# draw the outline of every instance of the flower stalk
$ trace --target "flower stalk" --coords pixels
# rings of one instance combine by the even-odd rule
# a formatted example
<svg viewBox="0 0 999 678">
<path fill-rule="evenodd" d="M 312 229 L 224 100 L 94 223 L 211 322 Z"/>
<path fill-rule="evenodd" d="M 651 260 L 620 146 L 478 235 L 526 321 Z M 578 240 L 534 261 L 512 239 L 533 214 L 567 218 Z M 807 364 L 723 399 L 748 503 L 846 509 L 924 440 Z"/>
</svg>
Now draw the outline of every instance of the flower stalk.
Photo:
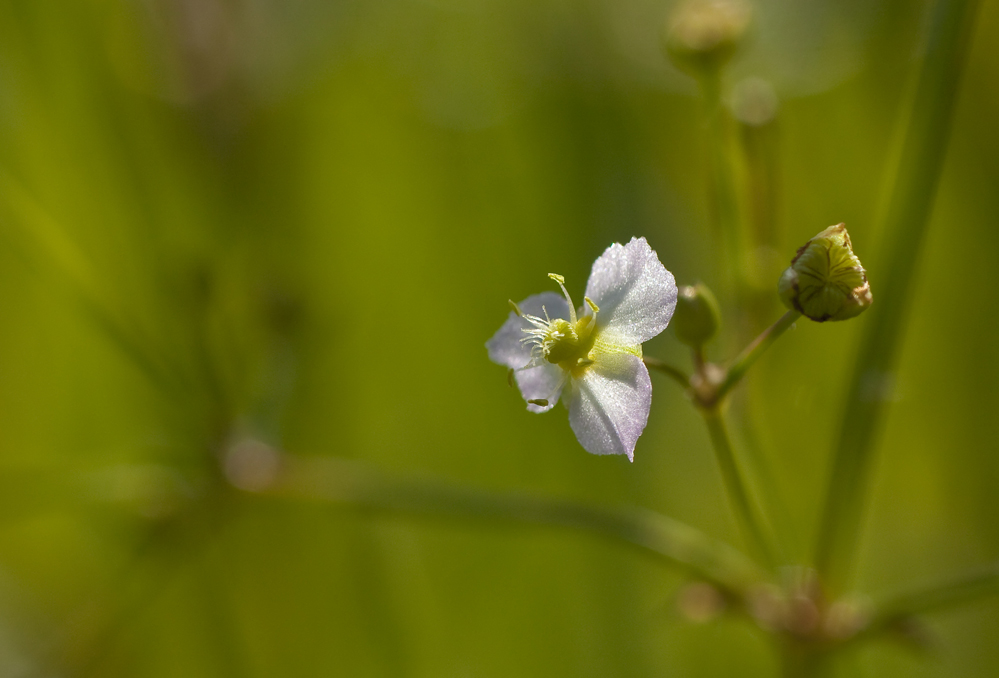
<svg viewBox="0 0 999 678">
<path fill-rule="evenodd" d="M 727 368 L 705 361 L 702 347 L 692 348 L 692 359 L 695 369 L 694 375 L 690 376 L 681 370 L 660 360 L 646 356 L 642 359 L 647 367 L 663 373 L 685 388 L 697 406 L 703 410 L 717 410 L 723 403 L 725 398 L 741 380 L 749 369 L 770 346 L 800 318 L 801 314 L 791 309 L 749 344 L 732 362 Z"/>
<path fill-rule="evenodd" d="M 785 332 L 790 328 L 802 314 L 794 310 L 789 310 L 777 321 L 763 332 L 738 355 L 726 371 L 724 378 L 717 388 L 715 395 L 716 402 L 725 397 L 742 378 L 748 370 L 765 351 Z"/>
<path fill-rule="evenodd" d="M 777 565 L 776 548 L 772 539 L 757 516 L 750 499 L 748 491 L 735 457 L 726 425 L 722 414 L 718 408 L 701 409 L 705 421 L 727 493 L 731 502 L 742 532 L 756 554 L 766 565 L 772 568 Z"/>
</svg>

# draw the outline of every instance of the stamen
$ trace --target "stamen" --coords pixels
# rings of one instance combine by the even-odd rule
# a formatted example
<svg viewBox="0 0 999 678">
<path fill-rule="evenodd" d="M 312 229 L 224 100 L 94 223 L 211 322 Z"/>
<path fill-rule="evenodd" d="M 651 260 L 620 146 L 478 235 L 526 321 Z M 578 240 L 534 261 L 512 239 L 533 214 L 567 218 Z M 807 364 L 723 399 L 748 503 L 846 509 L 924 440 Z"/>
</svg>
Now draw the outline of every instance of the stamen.
<svg viewBox="0 0 999 678">
<path fill-rule="evenodd" d="M 559 285 L 563 292 L 569 307 L 570 320 L 573 326 L 575 326 L 577 322 L 577 318 L 574 305 L 569 294 L 564 285 L 564 276 L 554 273 L 550 273 L 547 275 Z"/>
<path fill-rule="evenodd" d="M 508 300 L 509 305 L 515 314 L 519 317 L 523 317 L 523 313 L 517 304 L 511 300 Z"/>
<path fill-rule="evenodd" d="M 592 299 L 588 297 L 584 297 L 585 302 L 593 312 L 595 316 L 599 312 L 599 308 Z"/>
<path fill-rule="evenodd" d="M 549 402 L 547 399 L 531 399 L 527 401 L 530 404 L 536 405 L 542 407 L 547 407 Z"/>
<path fill-rule="evenodd" d="M 527 314 L 522 317 L 537 328 L 543 330 L 547 329 L 549 321 L 544 320 L 537 316 Z M 533 330 L 529 329 L 524 329 L 525 332 L 533 332 Z"/>
</svg>

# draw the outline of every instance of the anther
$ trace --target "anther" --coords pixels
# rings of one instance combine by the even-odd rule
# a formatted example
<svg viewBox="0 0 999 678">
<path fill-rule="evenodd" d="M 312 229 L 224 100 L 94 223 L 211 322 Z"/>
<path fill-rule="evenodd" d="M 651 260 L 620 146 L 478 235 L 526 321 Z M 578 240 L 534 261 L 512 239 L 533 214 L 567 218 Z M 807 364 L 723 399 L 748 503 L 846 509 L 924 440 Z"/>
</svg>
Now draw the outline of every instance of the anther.
<svg viewBox="0 0 999 678">
<path fill-rule="evenodd" d="M 508 300 L 509 305 L 515 314 L 519 317 L 523 317 L 523 313 L 517 304 L 511 300 Z"/>
<path fill-rule="evenodd" d="M 547 407 L 550 402 L 546 399 L 528 399 L 527 403 L 542 407 Z"/>
</svg>

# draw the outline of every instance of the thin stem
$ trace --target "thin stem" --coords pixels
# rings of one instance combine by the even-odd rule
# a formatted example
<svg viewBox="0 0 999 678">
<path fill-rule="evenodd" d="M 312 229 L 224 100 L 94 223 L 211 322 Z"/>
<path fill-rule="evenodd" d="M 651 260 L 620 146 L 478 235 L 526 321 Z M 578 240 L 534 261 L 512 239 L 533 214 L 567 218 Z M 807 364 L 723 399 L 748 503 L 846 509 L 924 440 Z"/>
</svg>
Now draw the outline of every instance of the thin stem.
<svg viewBox="0 0 999 678">
<path fill-rule="evenodd" d="M 720 401 L 741 379 L 747 371 L 755 362 L 801 315 L 798 311 L 789 310 L 775 323 L 763 332 L 738 355 L 727 370 L 724 379 L 718 387 L 716 393 L 716 400 Z"/>
<path fill-rule="evenodd" d="M 880 274 L 874 282 L 878 299 L 866 321 L 846 403 L 826 495 L 816 551 L 816 565 L 829 595 L 836 596 L 847 584 L 852 568 L 864 511 L 878 434 L 882 423 L 912 297 L 912 287 L 947 146 L 956 98 L 979 0 L 938 0 L 934 6 L 919 76 L 909 112 L 908 123 L 888 203 L 881 263 L 870 268 Z"/>
<path fill-rule="evenodd" d="M 726 115 L 721 96 L 721 73 L 715 73 L 701 79 L 701 87 L 705 102 L 705 113 L 709 136 L 709 147 L 712 211 L 722 243 L 722 249 L 726 260 L 724 270 L 730 273 L 729 283 L 734 283 L 740 288 L 744 280 L 744 269 L 742 255 L 744 250 L 737 191 L 732 163 Z"/>
<path fill-rule="evenodd" d="M 764 515 L 768 517 L 772 525 L 775 539 L 785 557 L 790 557 L 795 562 L 801 562 L 806 556 L 804 543 L 793 524 L 792 518 L 793 514 L 786 501 L 780 485 L 777 480 L 772 461 L 772 455 L 759 430 L 760 420 L 756 413 L 754 398 L 746 398 L 739 401 L 740 411 L 733 428 L 738 431 L 737 438 L 741 439 L 747 469 L 750 479 L 759 489 L 760 508 Z"/>
<path fill-rule="evenodd" d="M 806 645 L 787 639 L 782 639 L 782 646 L 780 650 L 780 678 L 816 678 L 827 675 L 828 664 L 824 655 L 814 651 Z"/>
<path fill-rule="evenodd" d="M 696 346 L 691 349 L 692 362 L 696 372 L 702 372 L 706 363 L 705 352 L 703 346 Z"/>
<path fill-rule="evenodd" d="M 690 377 L 680 369 L 668 364 L 661 360 L 655 358 L 643 357 L 643 361 L 648 368 L 657 370 L 670 377 L 684 388 L 689 388 L 690 384 Z"/>
<path fill-rule="evenodd" d="M 736 461 L 726 426 L 721 412 L 716 408 L 701 410 L 705 420 L 728 495 L 744 535 L 753 548 L 769 566 L 776 565 L 776 551 L 771 540 L 758 521 Z"/>
<path fill-rule="evenodd" d="M 16 179 L 0 166 L 0 216 L 5 226 L 2 235 L 9 244 L 24 253 L 26 257 L 40 272 L 53 274 L 48 278 L 59 283 L 68 296 L 75 299 L 110 340 L 152 381 L 169 392 L 177 393 L 183 388 L 176 365 L 170 364 L 163 352 L 155 350 L 151 335 L 140 327 L 134 316 L 125 311 L 105 281 L 101 279 L 92 263 L 67 235 L 64 228 L 51 217 Z"/>
<path fill-rule="evenodd" d="M 535 495 L 486 492 L 443 482 L 406 477 L 393 477 L 352 462 L 331 457 L 307 458 L 285 455 L 283 459 L 283 470 L 267 494 L 295 499 L 315 500 L 359 508 L 455 518 L 501 520 L 578 529 L 608 537 L 631 545 L 691 571 L 740 600 L 763 575 L 752 561 L 732 547 L 709 537 L 692 527 L 652 511 L 626 508 L 607 508 Z"/>
<path fill-rule="evenodd" d="M 986 567 L 946 582 L 936 584 L 899 595 L 880 604 L 864 632 L 858 634 L 858 638 L 867 638 L 896 628 L 908 618 L 918 615 L 964 604 L 999 594 L 999 562 L 994 562 Z"/>
</svg>

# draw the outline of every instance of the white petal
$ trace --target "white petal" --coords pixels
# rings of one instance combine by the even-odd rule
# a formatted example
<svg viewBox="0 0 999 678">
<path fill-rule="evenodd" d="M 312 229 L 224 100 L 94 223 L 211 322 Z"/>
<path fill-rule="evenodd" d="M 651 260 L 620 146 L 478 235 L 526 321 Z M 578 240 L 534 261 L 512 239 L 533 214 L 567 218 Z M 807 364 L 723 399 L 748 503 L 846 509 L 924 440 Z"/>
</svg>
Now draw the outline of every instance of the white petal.
<svg viewBox="0 0 999 678">
<path fill-rule="evenodd" d="M 589 452 L 595 454 L 625 454 L 631 461 L 637 440 L 646 426 L 651 403 L 651 382 L 648 371 L 641 359 L 630 354 L 602 354 L 580 379 L 572 379 L 569 400 L 569 417 L 571 426 L 580 444 Z"/>
<path fill-rule="evenodd" d="M 485 345 L 488 351 L 490 360 L 499 364 L 515 369 L 523 367 L 531 361 L 531 349 L 521 341 L 527 336 L 522 330 L 532 327 L 530 323 L 511 311 L 505 323 Z M 545 292 L 540 294 L 531 296 L 519 303 L 519 307 L 523 313 L 544 318 L 546 310 L 550 317 L 567 319 L 569 315 L 568 306 L 563 296 L 553 292 Z"/>
<path fill-rule="evenodd" d="M 528 403 L 527 410 L 536 413 L 548 412 L 558 401 L 566 379 L 566 374 L 564 370 L 556 365 L 544 361 L 538 366 L 515 371 L 515 377 L 520 391 L 525 400 L 547 400 L 548 404 L 544 406 Z"/>
<path fill-rule="evenodd" d="M 611 343 L 628 346 L 638 345 L 661 333 L 667 326 L 676 306 L 677 288 L 672 274 L 666 270 L 644 238 L 633 238 L 627 245 L 613 244 L 594 262 L 585 294 L 596 303 L 600 310 L 597 316 L 602 339 Z"/>
</svg>

